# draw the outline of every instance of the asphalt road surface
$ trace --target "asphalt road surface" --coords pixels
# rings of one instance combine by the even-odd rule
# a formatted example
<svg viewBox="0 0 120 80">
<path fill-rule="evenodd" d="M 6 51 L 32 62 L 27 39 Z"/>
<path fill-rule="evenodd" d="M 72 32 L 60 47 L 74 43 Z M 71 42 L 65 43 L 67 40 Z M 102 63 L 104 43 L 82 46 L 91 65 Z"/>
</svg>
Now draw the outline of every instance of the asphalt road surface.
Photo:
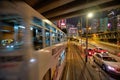
<svg viewBox="0 0 120 80">
<path fill-rule="evenodd" d="M 88 61 L 86 64 L 85 59 L 85 55 L 74 43 L 70 42 L 68 44 L 68 48 L 66 64 L 63 74 L 62 79 L 60 80 L 118 80 L 116 79 L 115 79 L 110 76 L 104 71 L 96 64 L 92 61 L 92 58 L 88 57 Z"/>
</svg>

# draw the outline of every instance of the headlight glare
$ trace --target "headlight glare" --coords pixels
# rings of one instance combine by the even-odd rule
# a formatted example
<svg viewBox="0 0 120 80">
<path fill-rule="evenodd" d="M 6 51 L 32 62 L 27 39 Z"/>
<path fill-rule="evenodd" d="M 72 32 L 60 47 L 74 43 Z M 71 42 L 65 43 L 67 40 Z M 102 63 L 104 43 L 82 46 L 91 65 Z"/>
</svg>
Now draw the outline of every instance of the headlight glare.
<svg viewBox="0 0 120 80">
<path fill-rule="evenodd" d="M 113 71 L 116 69 L 110 66 L 108 66 L 109 71 L 110 70 L 114 70 Z"/>
</svg>

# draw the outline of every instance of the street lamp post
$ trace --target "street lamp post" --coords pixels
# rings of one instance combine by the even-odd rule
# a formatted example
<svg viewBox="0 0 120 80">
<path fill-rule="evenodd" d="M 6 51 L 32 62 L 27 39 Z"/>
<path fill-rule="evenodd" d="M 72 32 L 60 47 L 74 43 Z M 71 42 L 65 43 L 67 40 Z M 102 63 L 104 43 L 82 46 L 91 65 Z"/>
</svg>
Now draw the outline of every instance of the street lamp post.
<svg viewBox="0 0 120 80">
<path fill-rule="evenodd" d="M 81 49 L 82 47 L 82 17 L 80 17 L 77 25 L 79 28 L 78 27 L 79 31 L 78 29 L 79 35 L 79 36 L 81 39 Z"/>
<path fill-rule="evenodd" d="M 92 13 L 88 13 L 86 17 L 86 48 L 85 52 L 86 54 L 85 58 L 85 62 L 88 62 L 88 32 L 89 28 L 88 23 L 88 19 L 92 17 L 94 15 Z"/>
</svg>

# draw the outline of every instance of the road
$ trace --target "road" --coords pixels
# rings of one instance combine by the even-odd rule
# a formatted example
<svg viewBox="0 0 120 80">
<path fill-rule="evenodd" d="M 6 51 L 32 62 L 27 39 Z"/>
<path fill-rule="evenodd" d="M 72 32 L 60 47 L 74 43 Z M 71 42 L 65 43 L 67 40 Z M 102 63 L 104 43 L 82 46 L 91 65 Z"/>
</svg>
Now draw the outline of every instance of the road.
<svg viewBox="0 0 120 80">
<path fill-rule="evenodd" d="M 88 57 L 88 61 L 86 64 L 85 60 L 85 56 L 83 52 L 81 52 L 81 51 L 74 43 L 70 42 L 69 41 L 68 48 L 67 56 L 66 60 L 67 58 L 66 63 L 66 65 L 64 70 L 63 75 L 61 80 L 117 80 L 115 79 L 110 76 L 105 72 L 96 64 L 92 61 L 92 58 Z"/>
<path fill-rule="evenodd" d="M 92 61 L 89 57 L 89 62 L 86 63 L 85 61 L 85 57 L 84 53 L 80 51 L 78 47 L 72 43 L 69 43 L 68 48 L 66 64 L 63 74 L 62 79 L 60 80 L 116 80 L 112 78 L 106 73 L 98 66 L 92 62 L 90 61 Z"/>
</svg>

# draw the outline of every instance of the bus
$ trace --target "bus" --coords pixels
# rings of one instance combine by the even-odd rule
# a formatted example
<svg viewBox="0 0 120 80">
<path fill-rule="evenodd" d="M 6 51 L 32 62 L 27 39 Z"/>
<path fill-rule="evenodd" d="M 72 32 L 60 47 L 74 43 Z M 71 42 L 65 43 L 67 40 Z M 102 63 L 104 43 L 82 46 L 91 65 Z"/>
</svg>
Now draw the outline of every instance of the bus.
<svg viewBox="0 0 120 80">
<path fill-rule="evenodd" d="M 12 1 L 12 2 L 4 0 L 0 1 L 0 80 L 59 80 L 61 79 L 63 70 L 65 66 L 66 58 L 66 50 L 65 52 L 66 44 L 66 34 L 58 28 L 50 21 L 35 10 L 24 2 L 18 2 Z"/>
</svg>

